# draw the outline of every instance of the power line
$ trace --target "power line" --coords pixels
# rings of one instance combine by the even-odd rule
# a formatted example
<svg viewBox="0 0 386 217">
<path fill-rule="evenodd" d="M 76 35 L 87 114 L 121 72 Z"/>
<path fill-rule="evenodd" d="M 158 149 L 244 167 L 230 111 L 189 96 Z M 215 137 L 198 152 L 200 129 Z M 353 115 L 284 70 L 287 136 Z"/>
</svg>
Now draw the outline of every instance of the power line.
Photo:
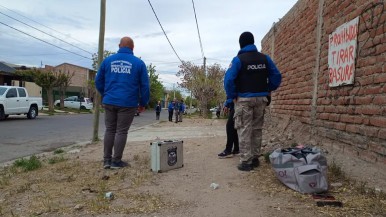
<svg viewBox="0 0 386 217">
<path fill-rule="evenodd" d="M 0 14 L 4 14 L 3 15 L 8 17 L 19 22 L 36 30 L 40 32 L 50 36 L 61 41 L 62 42 L 63 42 L 71 46 L 81 50 L 88 53 L 92 55 L 93 53 L 90 52 L 79 47 L 74 45 L 59 38 L 55 36 L 45 32 L 35 27 L 30 25 L 15 18 L 4 13 L 0 11 Z"/>
<path fill-rule="evenodd" d="M 66 35 L 66 34 L 52 28 L 41 23 L 36 21 L 21 14 L 14 10 L 8 8 L 2 5 L 0 5 L 0 7 L 2 7 L 8 10 L 13 12 L 14 13 L 31 21 L 38 24 L 51 30 L 63 35 L 72 39 L 80 43 L 85 44 L 90 46 L 89 44 L 76 39 L 77 38 L 74 38 L 70 36 Z"/>
<path fill-rule="evenodd" d="M 167 35 L 160 22 L 160 20 L 159 20 L 157 15 L 150 1 L 151 0 L 148 0 L 150 7 L 151 7 L 154 14 L 164 34 L 168 41 L 176 56 L 177 56 L 181 63 L 183 63 L 183 62 L 175 50 L 170 41 Z"/>
<path fill-rule="evenodd" d="M 45 43 L 60 49 L 64 50 L 68 52 L 84 58 L 92 60 L 91 58 L 84 56 L 74 52 L 58 46 L 44 40 L 31 35 L 18 29 L 8 25 L 0 21 L 0 24 L 2 24 L 17 31 L 29 36 L 38 40 Z"/>
<path fill-rule="evenodd" d="M 202 44 L 200 33 L 197 19 L 195 7 L 194 2 L 194 0 L 192 0 L 192 3 L 194 11 L 195 19 L 197 28 L 198 34 L 200 45 L 202 57 L 203 58 L 205 57 Z"/>
</svg>

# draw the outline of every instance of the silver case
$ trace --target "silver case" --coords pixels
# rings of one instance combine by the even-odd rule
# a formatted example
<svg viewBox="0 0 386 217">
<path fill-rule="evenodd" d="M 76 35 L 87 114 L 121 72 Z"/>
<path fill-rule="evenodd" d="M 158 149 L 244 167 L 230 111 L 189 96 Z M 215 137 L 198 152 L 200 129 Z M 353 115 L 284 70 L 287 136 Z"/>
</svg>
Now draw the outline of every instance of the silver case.
<svg viewBox="0 0 386 217">
<path fill-rule="evenodd" d="M 150 143 L 151 147 L 151 170 L 154 172 L 163 172 L 174 169 L 183 167 L 183 140 L 168 140 L 166 141 L 157 141 Z"/>
</svg>

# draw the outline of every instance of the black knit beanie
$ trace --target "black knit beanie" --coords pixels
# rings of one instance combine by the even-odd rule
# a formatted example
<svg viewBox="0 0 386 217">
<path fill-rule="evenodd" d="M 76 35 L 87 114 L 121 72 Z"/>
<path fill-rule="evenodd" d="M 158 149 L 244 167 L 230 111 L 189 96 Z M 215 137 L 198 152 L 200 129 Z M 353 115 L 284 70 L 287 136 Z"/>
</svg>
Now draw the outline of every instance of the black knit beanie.
<svg viewBox="0 0 386 217">
<path fill-rule="evenodd" d="M 240 46 L 241 49 L 248 45 L 253 44 L 254 44 L 254 37 L 252 33 L 250 32 L 243 32 L 240 36 L 239 40 Z"/>
</svg>

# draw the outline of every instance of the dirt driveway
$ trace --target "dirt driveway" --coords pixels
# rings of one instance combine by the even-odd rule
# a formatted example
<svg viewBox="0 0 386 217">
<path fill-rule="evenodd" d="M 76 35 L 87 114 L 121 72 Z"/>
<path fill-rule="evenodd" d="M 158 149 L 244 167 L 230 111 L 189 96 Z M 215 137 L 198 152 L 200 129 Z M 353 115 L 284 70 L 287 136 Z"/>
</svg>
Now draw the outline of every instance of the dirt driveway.
<svg viewBox="0 0 386 217">
<path fill-rule="evenodd" d="M 218 159 L 217 154 L 223 150 L 226 141 L 225 130 L 225 119 L 214 120 L 192 119 L 184 119 L 184 123 L 161 122 L 129 133 L 129 138 L 123 158 L 131 163 L 131 167 L 118 170 L 102 170 L 102 142 L 83 147 L 77 146 L 65 148 L 63 153 L 47 153 L 39 157 L 43 167 L 36 170 L 27 172 L 14 166 L 1 170 L 0 189 L 0 216 L 152 216 L 238 216 L 242 217 L 271 216 L 383 216 L 382 210 L 386 210 L 386 197 L 379 193 L 361 195 L 350 181 L 335 179 L 330 181 L 341 183 L 340 187 L 332 188 L 331 192 L 344 204 L 344 208 L 324 207 L 317 207 L 310 195 L 304 195 L 286 188 L 275 178 L 270 165 L 261 157 L 262 166 L 251 172 L 242 172 L 237 170 L 238 158 Z M 184 142 L 184 167 L 162 173 L 154 173 L 150 171 L 150 141 L 181 138 Z M 289 141 L 287 131 L 280 132 L 281 129 L 267 127 L 264 132 L 265 151 L 277 144 L 284 138 Z M 104 198 L 109 191 L 114 195 L 111 199 Z M 213 183 L 220 185 L 216 190 L 209 186 Z M 374 205 L 373 198 L 380 202 Z M 358 207 L 358 199 L 362 205 Z M 379 178 L 386 178 L 382 174 Z"/>
</svg>

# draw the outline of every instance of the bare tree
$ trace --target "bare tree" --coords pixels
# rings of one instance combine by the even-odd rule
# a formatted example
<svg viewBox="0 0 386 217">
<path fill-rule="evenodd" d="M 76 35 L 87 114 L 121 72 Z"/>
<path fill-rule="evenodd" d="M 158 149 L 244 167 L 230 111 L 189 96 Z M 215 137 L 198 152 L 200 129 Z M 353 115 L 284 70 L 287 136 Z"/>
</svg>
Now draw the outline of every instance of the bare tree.
<svg viewBox="0 0 386 217">
<path fill-rule="evenodd" d="M 56 82 L 57 82 L 56 86 L 57 86 L 59 90 L 60 102 L 60 107 L 61 109 L 64 108 L 64 100 L 67 89 L 71 84 L 71 80 L 75 73 L 73 71 L 72 73 L 68 72 L 62 72 L 60 71 L 55 73 L 56 78 L 57 78 Z"/>
<path fill-rule="evenodd" d="M 181 77 L 181 81 L 180 86 L 187 89 L 192 92 L 193 97 L 197 99 L 201 113 L 203 117 L 208 117 L 208 108 L 209 102 L 213 100 L 217 102 L 224 100 L 225 96 L 223 88 L 223 80 L 225 73 L 225 69 L 222 69 L 219 64 L 214 64 L 207 67 L 206 71 L 203 66 L 197 66 L 190 62 L 183 62 L 183 64 L 179 66 L 180 70 L 176 75 Z"/>
<path fill-rule="evenodd" d="M 53 112 L 54 111 L 53 91 L 54 87 L 56 87 L 57 83 L 57 78 L 52 71 L 42 71 L 36 70 L 34 71 L 35 75 L 35 83 L 40 86 L 47 91 L 47 96 L 49 111 Z"/>
</svg>

